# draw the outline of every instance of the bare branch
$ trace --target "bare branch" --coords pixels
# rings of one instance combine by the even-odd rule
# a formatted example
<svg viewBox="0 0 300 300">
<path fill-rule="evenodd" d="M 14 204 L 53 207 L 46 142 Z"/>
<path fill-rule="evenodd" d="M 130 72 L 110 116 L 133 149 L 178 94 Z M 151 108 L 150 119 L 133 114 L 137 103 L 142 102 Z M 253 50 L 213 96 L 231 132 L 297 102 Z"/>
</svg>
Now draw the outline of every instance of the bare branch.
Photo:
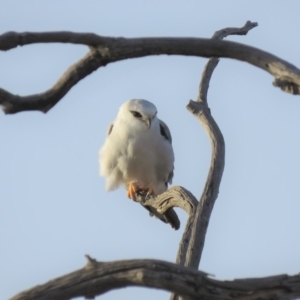
<svg viewBox="0 0 300 300">
<path fill-rule="evenodd" d="M 204 68 L 202 75 L 202 77 L 199 88 L 199 92 L 197 101 L 204 103 L 207 107 L 207 96 L 209 85 L 210 80 L 213 72 L 219 61 L 219 58 L 210 58 L 209 62 L 208 62 Z M 233 27 L 235 28 L 227 28 L 216 31 L 212 37 L 212 39 L 220 40 L 228 36 L 229 35 L 245 35 L 249 32 L 248 31 L 254 28 L 259 25 L 255 22 L 253 22 L 247 21 L 243 27 L 239 28 Z"/>
<path fill-rule="evenodd" d="M 173 186 L 165 192 L 161 194 L 154 197 L 144 197 L 140 194 L 136 194 L 137 198 L 137 202 L 141 203 L 144 206 L 149 206 L 156 209 L 159 213 L 163 214 L 171 208 L 175 207 L 179 207 L 183 209 L 189 215 L 191 214 L 194 208 L 198 202 L 194 196 L 190 192 L 184 188 L 179 186 Z"/>
<path fill-rule="evenodd" d="M 244 26 L 240 27 L 241 28 L 236 27 L 232 27 L 232 28 L 229 27 L 215 32 L 212 38 L 215 39 L 222 39 L 228 36 L 229 35 L 247 35 L 250 30 L 258 26 L 258 23 L 256 22 L 247 21 Z"/>
<path fill-rule="evenodd" d="M 97 35 L 92 33 L 77 33 L 68 31 L 52 32 L 22 32 L 20 33 L 11 31 L 0 35 L 0 50 L 7 51 L 15 48 L 19 46 L 22 46 L 39 43 L 67 43 L 83 45 L 92 46 L 98 46 L 105 45 L 109 40 L 113 41 L 116 39 Z"/>
<path fill-rule="evenodd" d="M 213 72 L 218 63 L 218 58 L 211 58 L 206 65 L 204 69 L 199 87 L 199 92 L 197 102 L 191 101 L 190 102 L 187 107 L 200 122 L 208 134 L 212 145 L 212 152 L 211 163 L 209 172 L 203 193 L 195 211 L 195 215 L 190 217 L 190 221 L 188 225 L 192 228 L 189 238 L 185 254 L 177 257 L 179 264 L 197 269 L 199 265 L 205 241 L 205 238 L 212 210 L 218 195 L 225 163 L 225 144 L 223 136 L 217 124 L 211 115 L 207 100 L 207 96 L 210 80 Z M 245 35 L 248 31 L 257 26 L 257 23 L 252 23 L 248 21 L 242 28 L 228 28 L 215 32 L 212 39 L 221 39 L 231 34 Z M 176 299 L 176 295 L 172 295 L 170 299 Z"/>
<path fill-rule="evenodd" d="M 180 222 L 176 213 L 172 208 L 175 207 L 179 207 L 186 211 L 187 215 L 191 215 L 197 205 L 198 201 L 196 199 L 189 191 L 182 187 L 178 186 L 173 186 L 165 192 L 159 195 L 155 196 L 147 196 L 140 193 L 136 193 L 136 202 L 138 202 L 146 208 L 149 209 L 150 213 L 154 215 L 163 221 L 170 224 L 172 228 L 176 230 L 180 228 Z"/>
<path fill-rule="evenodd" d="M 187 252 L 185 266 L 189 266 L 197 269 L 200 261 L 204 245 L 206 232 L 213 207 L 218 195 L 225 162 L 225 143 L 221 131 L 211 115 L 208 107 L 204 108 L 203 103 L 190 101 L 187 107 L 189 111 L 193 113 L 201 123 L 206 130 L 210 138 L 212 147 L 211 165 L 205 186 L 199 203 L 196 210 L 194 222 Z"/>
<path fill-rule="evenodd" d="M 208 134 L 211 142 L 212 148 L 211 164 L 205 186 L 200 200 L 193 214 L 189 218 L 187 223 L 188 233 L 184 249 L 180 247 L 178 253 L 176 262 L 181 265 L 188 266 L 198 270 L 198 268 L 204 246 L 207 229 L 213 207 L 218 195 L 225 163 L 225 143 L 221 132 L 217 124 L 211 115 L 207 100 L 207 96 L 210 80 L 213 72 L 219 61 L 219 58 L 210 58 L 203 71 L 199 87 L 199 92 L 197 102 L 191 100 L 187 108 L 200 122 Z M 212 39 L 221 39 L 230 34 L 246 34 L 251 29 L 257 26 L 257 23 L 252 23 L 248 21 L 242 28 L 228 28 L 215 32 Z M 179 299 L 179 295 L 173 293 L 169 300 L 175 300 Z"/>
<path fill-rule="evenodd" d="M 86 76 L 99 68 L 109 63 L 131 58 L 145 57 L 151 55 L 180 55 L 204 57 L 220 57 L 236 59 L 247 62 L 268 72 L 275 77 L 274 85 L 281 87 L 282 90 L 294 94 L 300 94 L 300 70 L 291 64 L 267 52 L 248 46 L 237 43 L 212 39 L 190 38 L 119 38 L 105 37 L 90 33 L 56 32 L 44 32 L 40 33 L 28 32 L 21 33 L 13 32 L 8 32 L 0 35 L 0 50 L 5 51 L 12 49 L 18 46 L 40 43 L 70 43 L 87 45 L 94 49 L 83 59 L 69 68 L 57 83 L 47 91 L 39 94 L 21 97 L 0 89 L 0 103 L 5 113 L 14 113 L 26 110 L 37 110 L 46 112 L 58 102 L 75 84 Z M 223 35 L 233 34 L 244 34 L 251 28 L 258 24 L 249 22 L 242 29 L 230 28 L 223 31 Z"/>
<path fill-rule="evenodd" d="M 0 104 L 4 112 L 9 114 L 31 110 L 38 110 L 45 113 L 49 110 L 75 85 L 82 79 L 100 67 L 106 64 L 102 58 L 98 51 L 92 49 L 83 58 L 73 65 L 69 67 L 66 71 L 53 87 L 43 93 L 23 97 L 16 95 L 14 95 L 0 88 Z"/>
<path fill-rule="evenodd" d="M 176 260 L 176 263 L 183 266 L 186 260 L 187 252 L 191 237 L 191 235 L 195 218 L 195 214 L 198 202 L 191 192 L 182 187 L 178 186 L 173 186 L 164 193 L 154 197 L 147 197 L 143 195 L 136 193 L 136 201 L 143 205 L 145 207 L 151 207 L 151 212 L 155 215 L 162 220 L 162 214 L 165 218 L 166 222 L 170 224 L 172 228 L 179 229 L 180 222 L 175 211 L 171 208 L 175 207 L 179 207 L 185 211 L 189 215 L 188 219 L 179 247 Z M 158 214 L 158 215 L 154 213 L 155 210 Z"/>
<path fill-rule="evenodd" d="M 130 260 L 111 262 L 98 262 L 87 255 L 88 263 L 84 268 L 53 280 L 23 292 L 11 298 L 10 300 L 68 300 L 77 297 L 85 297 L 89 299 L 115 289 L 131 286 L 140 286 L 161 289 L 194 299 L 206 299 L 210 300 L 233 299 L 256 300 L 279 299 L 286 300 L 300 298 L 300 275 L 291 276 L 285 275 L 275 276 L 257 279 L 246 279 L 230 281 L 221 281 L 209 278 L 207 273 L 180 266 L 175 264 L 156 260 Z"/>
</svg>

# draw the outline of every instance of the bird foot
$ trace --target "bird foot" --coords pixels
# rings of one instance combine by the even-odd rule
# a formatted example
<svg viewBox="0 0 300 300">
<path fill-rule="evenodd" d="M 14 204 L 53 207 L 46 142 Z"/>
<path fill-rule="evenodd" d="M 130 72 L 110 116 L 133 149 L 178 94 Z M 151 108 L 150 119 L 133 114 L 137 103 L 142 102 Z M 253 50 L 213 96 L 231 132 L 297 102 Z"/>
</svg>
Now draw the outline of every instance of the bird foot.
<svg viewBox="0 0 300 300">
<path fill-rule="evenodd" d="M 138 189 L 138 185 L 137 182 L 131 182 L 129 185 L 127 193 L 127 197 L 133 200 L 136 200 L 136 196 L 135 195 L 139 188 Z"/>
<path fill-rule="evenodd" d="M 145 186 L 139 186 L 138 182 L 131 182 L 129 185 L 127 193 L 127 197 L 135 201 L 136 199 L 136 193 L 142 192 L 144 195 L 146 191 L 147 192 L 145 196 L 147 197 L 153 195 L 154 195 L 153 185 L 151 182 L 149 185 Z"/>
<path fill-rule="evenodd" d="M 146 197 L 154 195 L 154 192 L 153 185 L 151 182 L 149 185 L 145 186 L 139 187 L 138 191 L 147 192 Z"/>
</svg>

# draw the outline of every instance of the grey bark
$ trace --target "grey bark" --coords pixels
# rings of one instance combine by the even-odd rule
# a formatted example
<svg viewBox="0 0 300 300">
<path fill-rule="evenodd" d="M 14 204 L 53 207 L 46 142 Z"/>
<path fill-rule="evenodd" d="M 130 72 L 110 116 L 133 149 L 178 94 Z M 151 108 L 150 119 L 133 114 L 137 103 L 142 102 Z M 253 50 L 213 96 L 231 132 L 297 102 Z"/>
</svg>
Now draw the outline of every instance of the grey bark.
<svg viewBox="0 0 300 300">
<path fill-rule="evenodd" d="M 190 299 L 215 300 L 227 299 L 228 300 L 238 299 L 249 300 L 264 300 L 275 299 L 288 300 L 300 297 L 300 275 L 291 276 L 285 275 L 275 276 L 256 279 L 244 279 L 229 281 L 221 281 L 210 278 L 206 273 L 171 263 L 155 260 L 133 260 L 109 262 L 105 263 L 97 261 L 87 256 L 88 262 L 84 268 L 53 280 L 23 292 L 10 299 L 11 300 L 66 300 L 81 296 L 90 299 L 114 289 L 122 288 L 132 286 L 139 286 L 166 290 Z"/>
</svg>

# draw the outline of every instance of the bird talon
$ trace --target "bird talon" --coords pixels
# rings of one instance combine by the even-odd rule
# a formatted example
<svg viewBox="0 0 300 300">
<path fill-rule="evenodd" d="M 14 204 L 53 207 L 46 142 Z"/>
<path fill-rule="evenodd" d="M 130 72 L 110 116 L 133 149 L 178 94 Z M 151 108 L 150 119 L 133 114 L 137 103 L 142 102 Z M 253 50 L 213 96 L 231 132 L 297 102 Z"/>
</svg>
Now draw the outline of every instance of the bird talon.
<svg viewBox="0 0 300 300">
<path fill-rule="evenodd" d="M 149 185 L 145 186 L 138 186 L 140 185 L 136 182 L 131 182 L 128 187 L 127 196 L 129 198 L 135 201 L 136 199 L 136 195 L 137 193 L 141 194 L 141 196 L 145 197 L 149 197 L 154 195 L 154 192 L 153 185 L 151 182 Z"/>
<path fill-rule="evenodd" d="M 139 191 L 147 192 L 146 195 L 146 197 L 149 197 L 154 195 L 154 192 L 153 185 L 151 182 L 149 185 L 145 186 L 139 187 Z"/>
<path fill-rule="evenodd" d="M 138 186 L 136 182 L 132 182 L 131 184 L 130 182 L 127 193 L 127 197 L 135 201 L 136 199 L 136 193 L 138 190 Z"/>
</svg>

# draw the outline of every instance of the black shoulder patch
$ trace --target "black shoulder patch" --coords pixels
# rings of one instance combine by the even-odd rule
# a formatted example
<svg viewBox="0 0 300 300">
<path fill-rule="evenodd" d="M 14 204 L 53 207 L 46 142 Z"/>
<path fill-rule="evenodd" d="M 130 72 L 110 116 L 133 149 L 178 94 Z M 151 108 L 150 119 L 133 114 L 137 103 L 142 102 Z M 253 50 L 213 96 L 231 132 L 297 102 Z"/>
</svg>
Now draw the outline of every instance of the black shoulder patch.
<svg viewBox="0 0 300 300">
<path fill-rule="evenodd" d="M 111 124 L 108 130 L 108 134 L 106 135 L 110 135 L 113 129 L 113 124 Z"/>
<path fill-rule="evenodd" d="M 162 136 L 164 136 L 168 141 L 168 137 L 166 132 L 163 126 L 162 125 L 161 123 L 160 125 L 160 132 Z"/>
</svg>

